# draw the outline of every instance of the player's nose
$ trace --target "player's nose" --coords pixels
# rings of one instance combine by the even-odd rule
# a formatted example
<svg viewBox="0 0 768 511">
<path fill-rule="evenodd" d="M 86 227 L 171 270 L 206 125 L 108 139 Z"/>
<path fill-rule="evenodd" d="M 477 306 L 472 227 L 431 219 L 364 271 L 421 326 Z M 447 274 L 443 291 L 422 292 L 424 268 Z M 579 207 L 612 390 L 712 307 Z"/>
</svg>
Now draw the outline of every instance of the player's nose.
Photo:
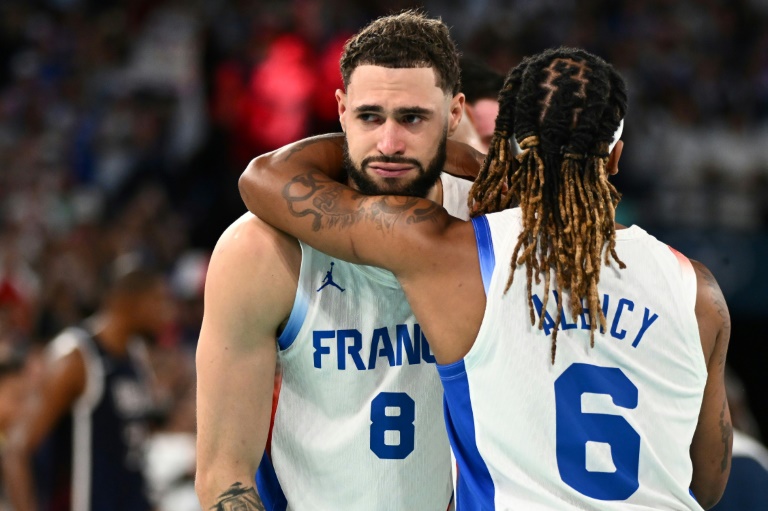
<svg viewBox="0 0 768 511">
<path fill-rule="evenodd" d="M 396 122 L 392 120 L 387 120 L 380 128 L 379 139 L 377 145 L 377 150 L 382 154 L 387 155 L 404 154 L 405 150 L 405 142 L 403 128 Z"/>
</svg>

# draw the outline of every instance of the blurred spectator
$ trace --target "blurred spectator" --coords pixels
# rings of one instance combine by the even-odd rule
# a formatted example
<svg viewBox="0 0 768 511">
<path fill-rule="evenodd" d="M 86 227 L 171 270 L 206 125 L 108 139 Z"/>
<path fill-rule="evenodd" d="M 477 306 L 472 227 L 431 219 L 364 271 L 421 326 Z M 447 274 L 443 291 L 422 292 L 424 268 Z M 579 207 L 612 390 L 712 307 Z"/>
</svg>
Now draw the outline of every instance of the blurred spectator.
<svg viewBox="0 0 768 511">
<path fill-rule="evenodd" d="M 463 116 L 460 124 L 452 139 L 467 143 L 485 155 L 488 151 L 495 127 L 495 121 L 499 110 L 498 95 L 503 85 L 504 76 L 487 65 L 477 56 L 463 55 L 460 60 L 461 72 L 461 89 L 466 97 Z"/>
<path fill-rule="evenodd" d="M 151 510 L 143 474 L 149 415 L 153 407 L 151 372 L 142 336 L 154 336 L 170 319 L 170 304 L 165 284 L 158 273 L 139 268 L 126 256 L 118 261 L 112 281 L 96 315 L 82 324 L 65 329 L 48 347 L 44 373 L 25 399 L 25 404 L 11 427 L 3 458 L 4 480 L 8 497 L 17 511 L 50 510 L 102 510 L 147 511 Z"/>
</svg>

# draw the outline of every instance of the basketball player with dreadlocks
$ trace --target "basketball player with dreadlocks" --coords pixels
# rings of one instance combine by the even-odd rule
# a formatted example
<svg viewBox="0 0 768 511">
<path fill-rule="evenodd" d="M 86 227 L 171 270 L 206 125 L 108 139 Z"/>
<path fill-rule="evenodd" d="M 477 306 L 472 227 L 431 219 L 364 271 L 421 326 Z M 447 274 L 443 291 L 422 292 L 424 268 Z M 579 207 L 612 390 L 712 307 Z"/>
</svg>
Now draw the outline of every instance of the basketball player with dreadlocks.
<svg viewBox="0 0 768 511">
<path fill-rule="evenodd" d="M 510 72 L 500 95 L 500 112 L 491 149 L 471 192 L 472 222 L 453 219 L 437 204 L 415 197 L 368 197 L 337 184 L 312 169 L 297 168 L 279 175 L 247 173 L 241 188 L 254 212 L 269 223 L 334 256 L 391 270 L 398 278 L 434 352 L 444 389 L 446 425 L 458 465 L 457 509 L 594 510 L 702 509 L 713 506 L 721 495 L 730 470 L 731 422 L 722 379 L 731 323 L 723 296 L 711 272 L 637 228 L 614 224 L 619 195 L 608 179 L 617 172 L 623 143 L 619 140 L 627 101 L 624 81 L 610 64 L 582 50 L 562 48 L 528 58 Z"/>
</svg>

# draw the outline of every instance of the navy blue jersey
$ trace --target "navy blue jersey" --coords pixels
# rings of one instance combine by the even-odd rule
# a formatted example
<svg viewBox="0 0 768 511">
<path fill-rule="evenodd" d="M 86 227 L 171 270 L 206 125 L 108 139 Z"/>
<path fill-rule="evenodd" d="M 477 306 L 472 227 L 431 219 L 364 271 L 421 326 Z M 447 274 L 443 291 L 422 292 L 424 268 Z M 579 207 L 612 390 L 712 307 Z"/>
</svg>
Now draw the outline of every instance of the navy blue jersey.
<svg viewBox="0 0 768 511">
<path fill-rule="evenodd" d="M 733 435 L 732 464 L 729 479 L 722 498 L 710 511 L 765 511 L 768 507 L 768 450 L 756 440 L 734 428 Z"/>
<path fill-rule="evenodd" d="M 54 357 L 64 356 L 76 349 L 80 350 L 84 360 L 87 374 L 85 389 L 68 414 L 62 418 L 41 447 L 36 457 L 35 470 L 40 511 L 147 511 L 152 508 L 148 502 L 143 474 L 143 451 L 148 429 L 146 421 L 152 402 L 148 378 L 147 364 L 139 353 L 141 346 L 135 343 L 124 357 L 116 357 L 106 352 L 92 334 L 81 328 L 69 328 L 52 341 L 49 354 Z"/>
</svg>

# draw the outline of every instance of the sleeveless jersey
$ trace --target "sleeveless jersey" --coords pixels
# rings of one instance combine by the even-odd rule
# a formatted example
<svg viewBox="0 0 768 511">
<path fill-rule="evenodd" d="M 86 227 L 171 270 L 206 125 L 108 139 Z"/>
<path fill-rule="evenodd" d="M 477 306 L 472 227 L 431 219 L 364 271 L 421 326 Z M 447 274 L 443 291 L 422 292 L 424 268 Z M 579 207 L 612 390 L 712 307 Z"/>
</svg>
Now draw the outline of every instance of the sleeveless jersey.
<svg viewBox="0 0 768 511">
<path fill-rule="evenodd" d="M 442 390 L 433 355 L 394 275 L 381 269 L 350 264 L 317 251 L 302 243 L 302 260 L 295 303 L 285 329 L 278 338 L 278 361 L 283 374 L 267 448 L 256 476 L 257 488 L 267 510 L 402 510 L 445 511 L 452 503 L 451 457 L 442 412 Z M 471 182 L 442 174 L 444 207 L 453 215 L 468 219 L 466 201 Z"/>
<path fill-rule="evenodd" d="M 141 343 L 133 343 L 126 357 L 116 357 L 106 352 L 86 329 L 73 327 L 65 330 L 54 339 L 49 348 L 49 356 L 56 357 L 64 356 L 77 349 L 82 353 L 86 370 L 86 388 L 69 413 L 62 418 L 41 446 L 35 457 L 35 478 L 40 508 L 49 511 L 87 511 L 92 510 L 147 511 L 152 508 L 147 499 L 142 471 L 144 442 L 148 431 L 146 420 L 152 403 L 148 381 L 148 371 Z"/>
<path fill-rule="evenodd" d="M 551 333 L 557 313 L 555 292 L 551 292 L 546 309 L 542 311 L 544 284 L 533 283 L 532 296 L 537 324 L 543 313 L 543 330 L 530 323 L 525 267 L 516 268 L 512 287 L 504 294 L 510 271 L 510 261 L 522 224 L 520 208 L 473 219 L 487 304 L 479 333 L 469 353 L 456 363 L 438 367 L 444 387 L 447 429 L 458 464 L 457 511 L 523 509 L 527 511 L 560 510 L 701 510 L 689 490 L 692 472 L 689 449 L 700 411 L 707 374 L 695 313 L 696 277 L 689 260 L 635 226 L 617 231 L 616 251 L 627 269 L 602 266 L 598 292 L 606 320 L 606 331 L 596 330 L 594 348 L 590 348 L 589 314 L 571 317 L 568 306 L 560 321 L 555 362 L 551 364 Z"/>
</svg>

